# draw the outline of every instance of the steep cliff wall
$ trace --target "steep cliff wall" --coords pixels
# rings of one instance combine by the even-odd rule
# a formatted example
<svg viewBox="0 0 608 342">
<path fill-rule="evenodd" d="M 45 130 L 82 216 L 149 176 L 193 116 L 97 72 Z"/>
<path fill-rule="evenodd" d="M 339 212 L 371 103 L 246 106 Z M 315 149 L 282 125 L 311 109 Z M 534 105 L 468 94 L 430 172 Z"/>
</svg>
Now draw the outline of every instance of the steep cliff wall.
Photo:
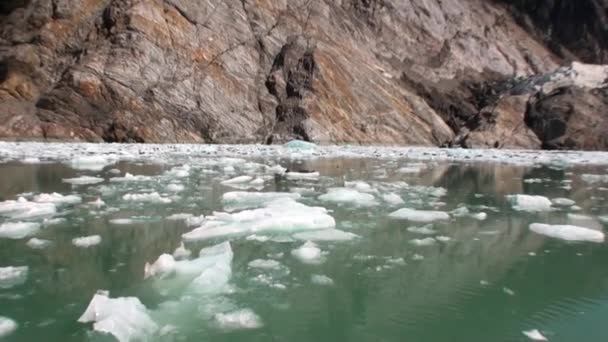
<svg viewBox="0 0 608 342">
<path fill-rule="evenodd" d="M 505 90 L 499 84 L 553 71 L 567 61 L 603 62 L 605 5 L 599 0 L 576 1 L 604 8 L 595 8 L 596 17 L 580 30 L 586 44 L 581 44 L 558 25 L 561 15 L 546 17 L 546 8 L 529 7 L 534 1 L 452 0 L 21 0 L 4 2 L 0 9 L 0 137 L 23 139 L 59 139 L 118 142 L 205 142 L 209 143 L 276 142 L 297 138 L 324 143 L 466 145 L 463 134 L 475 129 L 470 123 Z M 536 148 L 542 146 L 533 127 L 524 124 L 518 131 L 518 143 L 502 146 Z M 527 99 L 523 104 L 510 106 L 505 120 L 524 122 Z M 547 1 L 563 11 L 568 11 L 567 1 Z"/>
</svg>

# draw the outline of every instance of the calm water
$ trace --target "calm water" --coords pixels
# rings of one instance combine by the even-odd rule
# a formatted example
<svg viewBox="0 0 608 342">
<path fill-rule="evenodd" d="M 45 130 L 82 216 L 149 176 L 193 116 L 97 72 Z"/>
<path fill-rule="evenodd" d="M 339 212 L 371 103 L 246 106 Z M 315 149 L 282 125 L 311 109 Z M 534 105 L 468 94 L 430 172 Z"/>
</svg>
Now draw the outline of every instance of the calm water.
<svg viewBox="0 0 608 342">
<path fill-rule="evenodd" d="M 13 160 L 0 164 L 0 200 L 7 201 L 23 196 L 30 200 L 40 193 L 78 194 L 83 200 L 76 204 L 58 204 L 56 214 L 44 217 L 0 217 L 0 222 L 44 222 L 44 218 L 64 218 L 42 226 L 39 231 L 21 239 L 0 238 L 0 266 L 29 266 L 26 282 L 0 290 L 0 315 L 12 319 L 19 326 L 2 341 L 54 341 L 113 340 L 92 332 L 92 325 L 77 322 L 98 289 L 108 290 L 111 297 L 138 297 L 159 330 L 141 340 L 176 341 L 529 341 L 521 332 L 536 328 L 551 341 L 608 341 L 608 249 L 605 243 L 567 242 L 533 233 L 528 229 L 530 223 L 573 224 L 597 230 L 606 228 L 599 218 L 608 214 L 608 191 L 601 182 L 590 184 L 580 179 L 583 174 L 608 174 L 606 167 L 583 167 L 512 166 L 489 163 L 424 162 L 420 166 L 409 160 L 345 159 L 321 159 L 304 161 L 247 159 L 247 162 L 319 171 L 319 179 L 287 180 L 258 165 L 239 160 L 202 158 L 186 163 L 191 167 L 178 176 L 172 168 L 184 164 L 118 161 L 97 171 L 80 170 L 62 162 L 25 163 Z M 167 220 L 168 216 L 178 213 L 211 215 L 215 211 L 223 211 L 222 194 L 242 190 L 220 183 L 243 174 L 266 178 L 263 186 L 245 191 L 301 192 L 300 204 L 325 207 L 336 222 L 336 228 L 360 236 L 348 241 L 316 241 L 323 254 L 320 264 L 305 264 L 290 254 L 304 243 L 279 229 L 258 233 L 255 240 L 247 233 L 185 243 L 195 257 L 199 249 L 229 240 L 234 254 L 229 291 L 188 299 L 183 289 L 165 288 L 161 279 L 144 279 L 144 264 L 179 247 L 183 234 L 192 230 L 183 220 Z M 399 208 L 432 209 L 450 213 L 461 205 L 473 213 L 486 212 L 486 220 L 451 215 L 450 219 L 430 224 L 434 233 L 425 235 L 408 228 L 426 225 L 388 217 Z M 564 197 L 574 200 L 577 206 L 533 213 L 514 210 L 505 196 L 511 194 L 534 194 L 552 198 Z M 319 200 L 329 187 L 354 187 L 374 197 L 375 203 L 338 203 Z M 259 327 L 236 326 L 229 329 L 218 323 L 217 314 L 247 308 L 259 318 Z M 172 200 L 168 203 L 125 201 L 124 194 L 153 193 Z M 74 237 L 100 235 L 102 243 L 82 249 L 71 243 Z M 255 269 L 247 265 L 254 259 L 273 259 L 280 263 L 280 270 Z M 71 185 L 61 180 L 85 175 L 103 178 L 101 184 Z M 111 182 L 110 178 L 127 174 L 152 176 L 139 181 Z M 26 243 L 33 237 L 53 241 L 48 247 L 33 250 Z M 404 204 L 389 204 L 382 197 L 391 192 L 404 199 Z M 324 285 L 310 282 L 313 274 L 325 275 L 334 281 Z M 417 245 L 411 240 L 445 236 L 426 245 Z M 166 190 L 170 182 L 184 185 L 184 191 Z M 106 204 L 98 208 L 87 203 L 101 198 Z M 128 218 L 133 221 L 116 225 L 115 218 Z M 368 185 L 352 185 L 351 181 L 363 181 Z M 183 302 L 167 310 L 167 303 Z"/>
</svg>

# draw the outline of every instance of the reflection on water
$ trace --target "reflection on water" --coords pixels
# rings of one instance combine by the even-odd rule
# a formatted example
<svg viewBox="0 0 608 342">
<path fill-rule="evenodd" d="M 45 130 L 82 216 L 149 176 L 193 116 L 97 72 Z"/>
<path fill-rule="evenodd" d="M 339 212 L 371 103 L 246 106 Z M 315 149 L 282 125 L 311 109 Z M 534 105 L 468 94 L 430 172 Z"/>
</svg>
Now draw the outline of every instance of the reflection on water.
<svg viewBox="0 0 608 342">
<path fill-rule="evenodd" d="M 176 340 L 259 341 L 524 341 L 521 330 L 540 329 L 553 341 L 608 341 L 608 329 L 605 324 L 608 289 L 608 250 L 604 244 L 566 243 L 530 233 L 527 226 L 533 222 L 568 223 L 568 208 L 542 213 L 515 212 L 504 195 L 521 193 L 570 198 L 581 208 L 576 213 L 590 215 L 585 225 L 593 229 L 604 229 L 597 217 L 608 213 L 608 192 L 580 181 L 580 173 L 606 173 L 602 168 L 557 169 L 473 163 L 425 163 L 417 173 L 406 161 L 380 161 L 369 159 L 326 159 L 301 162 L 281 161 L 289 170 L 317 170 L 323 177 L 312 181 L 293 181 L 269 177 L 262 191 L 298 191 L 308 188 L 300 202 L 329 208 L 338 228 L 358 235 L 362 238 L 346 242 L 318 243 L 328 254 L 322 265 L 303 265 L 288 254 L 302 242 L 251 241 L 242 236 L 231 237 L 234 252 L 233 281 L 238 290 L 232 294 L 230 300 L 255 311 L 265 323 L 261 329 L 227 332 L 210 326 L 203 318 L 190 317 L 193 326 L 178 334 Z M 163 191 L 173 179 L 161 176 L 174 165 L 131 164 L 122 162 L 98 172 L 80 172 L 62 164 L 24 164 L 13 162 L 0 165 L 0 198 L 7 201 L 27 193 L 77 193 L 83 196 L 83 204 L 62 206 L 58 215 L 66 220 L 42 229 L 35 237 L 54 241 L 49 249 L 31 249 L 21 240 L 0 239 L 0 266 L 28 265 L 30 270 L 26 284 L 0 291 L 0 315 L 9 317 L 20 323 L 17 331 L 7 337 L 8 342 L 44 340 L 79 341 L 89 338 L 89 326 L 75 323 L 97 289 L 108 289 L 113 297 L 136 296 L 152 311 L 167 299 L 143 276 L 144 264 L 172 251 L 180 244 L 182 234 L 192 229 L 183 222 L 165 219 L 175 213 L 209 214 L 222 210 L 221 195 L 230 190 L 219 181 L 253 171 L 242 171 L 237 163 L 234 174 L 227 175 L 222 163 L 195 164 L 187 177 L 180 180 L 187 187 L 168 204 L 139 204 L 122 200 L 124 193 Z M 489 214 L 485 221 L 463 217 L 432 225 L 437 234 L 451 239 L 426 246 L 414 246 L 409 240 L 425 237 L 406 230 L 416 223 L 389 219 L 387 214 L 401 207 L 450 211 L 461 205 Z M 398 193 L 407 203 L 396 207 L 384 203 L 367 208 L 321 202 L 316 199 L 330 187 L 340 187 L 354 180 L 367 182 L 374 188 Z M 246 266 L 251 260 L 279 253 L 286 255 L 279 261 L 292 271 L 282 279 L 286 290 L 271 289 L 251 283 L 256 273 Z M 86 174 L 100 176 L 107 180 L 97 185 L 71 186 L 61 180 Z M 103 243 L 88 249 L 77 248 L 70 242 L 75 236 L 100 235 Z M 150 181 L 117 183 L 107 179 L 126 172 L 153 176 Z M 429 187 L 444 187 L 448 194 L 432 202 L 420 192 Z M 334 279 L 334 286 L 322 287 L 310 283 L 311 274 L 324 274 Z M 111 223 L 112 218 L 137 218 L 135 223 L 122 225 Z M 104 209 L 85 204 L 100 197 L 107 203 Z M 190 244 L 190 248 L 200 248 L 225 239 Z"/>
</svg>

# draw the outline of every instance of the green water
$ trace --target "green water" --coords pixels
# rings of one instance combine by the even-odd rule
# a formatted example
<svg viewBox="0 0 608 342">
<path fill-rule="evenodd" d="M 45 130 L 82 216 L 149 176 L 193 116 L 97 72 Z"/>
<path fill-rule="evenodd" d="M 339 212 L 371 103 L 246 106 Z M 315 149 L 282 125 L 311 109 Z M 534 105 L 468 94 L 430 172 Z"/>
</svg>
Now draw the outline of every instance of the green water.
<svg viewBox="0 0 608 342">
<path fill-rule="evenodd" d="M 591 186 L 578 178 L 583 173 L 607 173 L 605 168 L 578 167 L 559 170 L 543 167 L 508 166 L 485 163 L 435 163 L 417 173 L 397 173 L 408 161 L 381 161 L 370 159 L 326 159 L 296 164 L 280 160 L 282 166 L 319 170 L 321 179 L 309 181 L 268 180 L 261 191 L 289 191 L 295 188 L 310 188 L 299 202 L 328 208 L 339 229 L 360 235 L 356 240 L 340 242 L 316 242 L 325 253 L 323 264 L 303 264 L 289 254 L 303 242 L 250 241 L 244 234 L 186 244 L 196 254 L 199 248 L 230 240 L 234 254 L 230 283 L 234 290 L 220 297 L 231 308 L 250 308 L 264 324 L 259 328 L 227 330 L 217 326 L 210 317 L 199 313 L 207 308 L 203 298 L 198 300 L 195 308 L 178 309 L 172 317 L 158 315 L 160 304 L 174 298 L 160 290 L 151 278 L 144 280 L 144 263 L 154 261 L 161 253 L 171 253 L 180 243 L 182 234 L 193 229 L 181 221 L 166 220 L 168 215 L 185 212 L 200 215 L 222 210 L 221 194 L 236 190 L 220 184 L 220 180 L 244 174 L 235 164 L 235 173 L 227 177 L 221 164 L 193 165 L 188 176 L 179 180 L 187 188 L 170 203 L 140 204 L 122 200 L 123 194 L 150 191 L 162 192 L 172 177 L 162 175 L 174 165 L 122 162 L 99 171 L 78 171 L 60 163 L 32 164 L 9 162 L 0 165 L 0 199 L 7 200 L 43 193 L 80 194 L 84 200 L 81 204 L 61 205 L 56 216 L 66 220 L 44 228 L 34 236 L 53 241 L 46 249 L 32 249 L 25 244 L 30 239 L 0 239 L 0 266 L 29 266 L 26 283 L 0 290 L 0 315 L 13 319 L 19 327 L 2 341 L 60 341 L 113 340 L 91 332 L 91 325 L 76 322 L 97 290 L 109 290 L 112 297 L 137 296 L 160 327 L 169 321 L 178 327 L 172 334 L 145 338 L 160 341 L 459 341 L 528 341 L 521 331 L 538 329 L 551 341 L 608 341 L 608 249 L 605 243 L 567 242 L 529 232 L 529 223 L 572 223 L 568 208 L 538 213 L 516 212 L 504 197 L 508 194 L 529 194 L 571 198 L 581 208 L 575 213 L 592 217 L 579 224 L 595 229 L 606 228 L 597 218 L 608 213 L 608 191 L 597 185 Z M 322 202 L 317 199 L 328 187 L 343 186 L 346 180 L 387 184 L 406 181 L 410 185 L 445 187 L 447 194 L 432 201 L 408 188 L 393 188 L 406 202 L 393 207 L 381 201 L 370 207 Z M 389 218 L 388 214 L 402 207 L 451 211 L 462 204 L 489 215 L 483 222 L 464 216 L 433 224 L 437 236 L 448 236 L 450 241 L 437 241 L 429 246 L 415 246 L 410 240 L 426 237 L 409 231 L 407 227 L 423 225 Z M 283 253 L 277 260 L 291 272 L 272 276 L 286 288 L 276 289 L 255 281 L 256 276 L 265 272 L 248 268 L 249 261 Z M 112 169 L 152 177 L 148 181 L 119 183 L 108 182 Z M 61 179 L 91 174 L 106 179 L 101 184 L 73 186 Z M 75 236 L 101 235 L 100 245 L 79 249 L 70 242 Z M 329 287 L 311 283 L 312 274 L 323 274 L 334 280 Z M 110 219 L 137 217 L 135 224 L 113 225 Z M 100 197 L 107 205 L 99 210 L 85 204 Z M 527 183 L 525 179 L 542 179 L 540 183 Z M 5 217 L 0 222 L 16 221 Z"/>
</svg>

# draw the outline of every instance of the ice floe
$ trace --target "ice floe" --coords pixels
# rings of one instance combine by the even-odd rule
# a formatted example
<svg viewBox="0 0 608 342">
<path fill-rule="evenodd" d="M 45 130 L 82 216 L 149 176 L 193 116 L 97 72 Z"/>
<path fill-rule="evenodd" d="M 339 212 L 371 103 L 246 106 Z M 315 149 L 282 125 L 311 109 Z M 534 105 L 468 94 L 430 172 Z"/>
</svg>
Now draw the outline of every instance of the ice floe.
<svg viewBox="0 0 608 342">
<path fill-rule="evenodd" d="M 79 176 L 81 177 L 69 178 L 63 179 L 62 182 L 67 183 L 74 185 L 88 185 L 97 184 L 102 182 L 105 180 L 102 178 L 90 176 Z"/>
<path fill-rule="evenodd" d="M 435 244 L 437 240 L 436 239 L 432 237 L 427 237 L 429 238 L 419 239 L 414 239 L 410 240 L 411 243 L 417 246 L 429 246 Z"/>
<path fill-rule="evenodd" d="M 248 263 L 248 267 L 252 268 L 265 269 L 278 269 L 282 266 L 281 265 L 278 261 L 270 259 L 255 259 Z"/>
<path fill-rule="evenodd" d="M 527 331 L 522 331 L 523 334 L 530 339 L 534 341 L 548 341 L 548 339 L 543 335 L 542 335 L 540 331 L 536 329 L 531 330 Z"/>
<path fill-rule="evenodd" d="M 26 266 L 9 266 L 5 267 L 0 267 L 0 289 L 7 289 L 25 283 L 27 279 L 29 268 Z"/>
<path fill-rule="evenodd" d="M 311 282 L 314 284 L 324 286 L 329 286 L 334 285 L 334 280 L 329 277 L 325 275 L 316 274 L 312 274 L 314 275 L 311 275 Z"/>
<path fill-rule="evenodd" d="M 316 144 L 300 140 L 293 140 L 284 144 L 283 146 L 288 149 L 297 150 L 313 150 L 317 148 Z"/>
<path fill-rule="evenodd" d="M 160 276 L 161 278 L 166 276 L 174 272 L 176 266 L 176 262 L 174 256 L 169 254 L 161 254 L 158 258 L 153 264 L 146 263 L 144 269 L 144 279 L 154 276 Z"/>
<path fill-rule="evenodd" d="M 186 220 L 193 217 L 193 214 L 187 213 L 177 213 L 166 217 L 167 220 L 172 220 L 177 221 L 182 220 Z"/>
<path fill-rule="evenodd" d="M 428 224 L 420 227 L 414 226 L 408 227 L 407 230 L 408 231 L 412 233 L 426 235 L 432 235 L 437 233 L 437 231 L 433 229 L 433 225 L 432 224 Z"/>
<path fill-rule="evenodd" d="M 1 338 L 5 337 L 11 334 L 18 328 L 18 324 L 15 321 L 11 319 L 6 317 L 0 316 L 0 338 Z"/>
<path fill-rule="evenodd" d="M 233 192 L 228 192 L 223 194 L 222 199 L 222 203 L 225 209 L 231 211 L 245 209 L 258 208 L 266 206 L 268 203 L 282 199 L 289 199 L 296 200 L 302 197 L 299 193 L 276 192 L 249 192 L 235 191 Z"/>
<path fill-rule="evenodd" d="M 251 182 L 254 178 L 251 176 L 243 175 L 245 176 L 240 176 L 236 177 L 226 180 L 222 181 L 221 183 L 225 185 L 238 184 L 247 183 Z"/>
<path fill-rule="evenodd" d="M 92 236 L 87 236 L 79 237 L 72 239 L 72 244 L 78 247 L 83 248 L 87 248 L 100 244 L 102 240 L 101 236 L 97 235 L 90 235 Z"/>
<path fill-rule="evenodd" d="M 52 241 L 48 240 L 35 238 L 31 238 L 31 239 L 27 241 L 26 245 L 31 248 L 34 249 L 43 249 L 49 247 L 52 243 Z"/>
<path fill-rule="evenodd" d="M 249 329 L 253 329 L 260 328 L 263 324 L 261 318 L 252 310 L 248 308 L 242 309 L 225 313 L 219 313 L 214 316 L 214 320 L 219 327 L 226 330 Z"/>
<path fill-rule="evenodd" d="M 407 208 L 403 208 L 389 214 L 389 217 L 397 219 L 403 219 L 416 222 L 420 222 L 424 223 L 445 220 L 449 220 L 450 216 L 447 212 L 439 211 L 423 210 L 419 210 Z"/>
<path fill-rule="evenodd" d="M 110 178 L 110 182 L 141 182 L 148 181 L 152 179 L 152 177 L 143 175 L 134 175 L 127 172 L 123 177 L 114 177 Z"/>
<path fill-rule="evenodd" d="M 323 254 L 320 248 L 314 243 L 310 241 L 308 241 L 296 249 L 292 250 L 291 254 L 302 263 L 311 264 L 318 264 L 323 262 Z"/>
<path fill-rule="evenodd" d="M 96 171 L 101 171 L 105 167 L 109 165 L 114 164 L 116 160 L 110 156 L 100 156 L 83 156 L 77 157 L 71 160 L 69 164 L 73 168 L 77 170 Z"/>
<path fill-rule="evenodd" d="M 520 194 L 514 195 L 508 195 L 506 196 L 508 200 L 512 205 L 513 209 L 520 211 L 534 212 L 551 211 L 552 209 L 552 203 L 547 197 L 541 196 L 526 195 Z"/>
<path fill-rule="evenodd" d="M 327 202 L 346 204 L 365 207 L 377 205 L 378 203 L 373 195 L 367 193 L 361 192 L 355 189 L 349 188 L 330 188 L 327 193 L 322 195 L 317 198 L 322 201 Z"/>
<path fill-rule="evenodd" d="M 29 201 L 21 196 L 18 200 L 9 200 L 0 202 L 0 215 L 9 217 L 15 219 L 30 218 L 44 216 L 50 216 L 56 213 L 57 209 L 54 203 L 38 203 Z"/>
<path fill-rule="evenodd" d="M 530 230 L 536 233 L 559 239 L 570 241 L 579 241 L 600 242 L 604 242 L 604 233 L 593 229 L 570 225 L 554 225 L 535 223 L 530 225 Z"/>
<path fill-rule="evenodd" d="M 555 198 L 551 200 L 554 205 L 558 206 L 562 206 L 567 207 L 575 205 L 576 203 L 575 201 L 567 198 Z"/>
<path fill-rule="evenodd" d="M 176 260 L 180 260 L 187 259 L 191 256 L 192 252 L 188 249 L 185 246 L 183 242 L 174 250 L 173 255 L 173 256 Z"/>
<path fill-rule="evenodd" d="M 33 201 L 37 203 L 45 203 L 66 204 L 76 204 L 82 202 L 81 196 L 77 195 L 63 195 L 55 192 L 53 193 L 42 193 L 34 196 Z"/>
<path fill-rule="evenodd" d="M 361 236 L 351 233 L 336 229 L 323 229 L 321 230 L 309 231 L 297 233 L 292 236 L 296 239 L 307 241 L 349 241 L 360 237 Z"/>
<path fill-rule="evenodd" d="M 167 191 L 174 192 L 181 192 L 181 191 L 185 190 L 185 186 L 183 184 L 171 183 L 168 185 L 167 186 Z"/>
<path fill-rule="evenodd" d="M 110 334 L 116 338 L 119 342 L 141 341 L 150 339 L 157 331 L 158 327 L 154 321 L 150 318 L 147 308 L 135 297 L 128 297 L 110 298 L 108 293 L 104 291 L 99 291 L 93 297 L 85 311 L 77 322 L 84 323 L 94 322 L 93 327 L 94 330 L 104 334 Z"/>
<path fill-rule="evenodd" d="M 290 171 L 292 172 L 287 172 L 285 173 L 285 177 L 289 180 L 316 180 L 320 177 L 320 173 L 318 172 L 296 172 Z"/>
<path fill-rule="evenodd" d="M 164 197 L 159 194 L 160 193 L 154 192 L 148 193 L 131 193 L 123 195 L 123 200 L 128 201 L 138 202 L 157 203 L 171 203 L 172 201 L 170 198 Z"/>
<path fill-rule="evenodd" d="M 487 214 L 483 212 L 474 213 L 470 212 L 468 208 L 463 206 L 456 209 L 451 212 L 452 215 L 456 217 L 470 217 L 479 221 L 483 221 L 487 218 Z"/>
<path fill-rule="evenodd" d="M 581 174 L 581 179 L 585 182 L 589 184 L 602 183 L 608 183 L 608 173 L 607 175 L 587 174 L 583 174 L 582 176 Z"/>
<path fill-rule="evenodd" d="M 302 230 L 313 230 L 335 228 L 335 220 L 328 214 L 326 209 L 321 207 L 310 207 L 288 198 L 277 200 L 269 203 L 263 208 L 247 210 L 231 214 L 229 213 L 215 213 L 211 216 L 207 216 L 200 227 L 182 235 L 184 240 L 202 240 L 216 237 L 236 234 L 255 233 L 267 231 L 286 232 L 290 232 Z"/>
<path fill-rule="evenodd" d="M 35 222 L 7 222 L 0 225 L 0 238 L 17 239 L 21 239 L 32 235 L 36 233 L 40 230 L 40 224 Z"/>
<path fill-rule="evenodd" d="M 382 199 L 387 203 L 390 205 L 394 205 L 395 206 L 400 205 L 404 203 L 404 200 L 398 194 L 394 193 L 390 193 L 382 195 Z"/>
</svg>

